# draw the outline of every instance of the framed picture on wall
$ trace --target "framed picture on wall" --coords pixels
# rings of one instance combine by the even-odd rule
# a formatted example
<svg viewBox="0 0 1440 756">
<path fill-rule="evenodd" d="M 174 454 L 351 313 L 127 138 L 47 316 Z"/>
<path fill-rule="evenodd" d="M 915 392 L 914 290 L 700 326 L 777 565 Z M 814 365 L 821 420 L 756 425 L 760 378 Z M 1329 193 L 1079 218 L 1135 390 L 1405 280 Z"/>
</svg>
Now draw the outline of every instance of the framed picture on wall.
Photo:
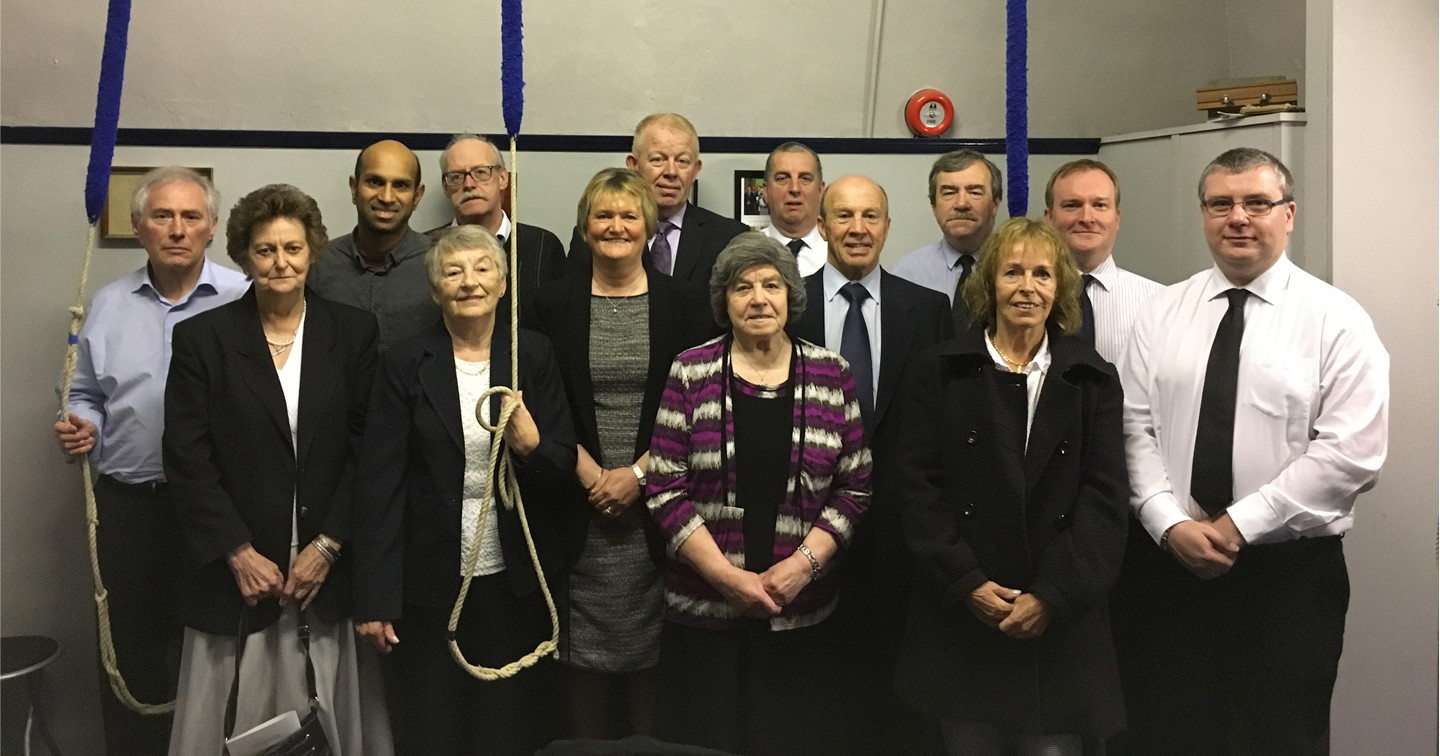
<svg viewBox="0 0 1440 756">
<path fill-rule="evenodd" d="M 131 221 L 130 208 L 131 198 L 138 181 L 154 167 L 131 167 L 113 166 L 111 171 L 105 204 L 101 217 L 101 238 L 110 240 L 136 239 L 136 233 Z M 204 176 L 213 183 L 213 169 L 209 167 L 191 167 L 191 169 Z"/>
<path fill-rule="evenodd" d="M 763 193 L 765 179 L 763 170 L 735 170 L 734 175 L 734 197 L 735 219 L 757 230 L 765 229 L 769 224 L 768 208 Z"/>
</svg>

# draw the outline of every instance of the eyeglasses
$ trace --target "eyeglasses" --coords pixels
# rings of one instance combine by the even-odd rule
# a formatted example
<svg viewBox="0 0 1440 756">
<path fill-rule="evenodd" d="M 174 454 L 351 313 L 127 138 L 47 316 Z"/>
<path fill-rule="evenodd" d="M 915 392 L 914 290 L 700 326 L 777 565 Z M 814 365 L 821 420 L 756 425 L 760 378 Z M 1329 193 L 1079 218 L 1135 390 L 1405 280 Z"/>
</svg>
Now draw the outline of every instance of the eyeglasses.
<svg viewBox="0 0 1440 756">
<path fill-rule="evenodd" d="M 1274 207 L 1288 203 L 1292 201 L 1292 197 L 1284 197 L 1276 201 L 1260 198 L 1248 198 L 1239 203 L 1246 215 L 1250 217 L 1261 217 L 1269 215 Z M 1210 217 L 1227 217 L 1237 204 L 1233 199 L 1217 197 L 1202 200 L 1202 207 Z"/>
<path fill-rule="evenodd" d="M 454 188 L 462 185 L 467 175 L 478 184 L 488 182 L 493 176 L 495 171 L 503 168 L 499 165 L 486 165 L 476 167 L 466 171 L 447 171 L 442 174 L 442 184 L 447 187 Z"/>
</svg>

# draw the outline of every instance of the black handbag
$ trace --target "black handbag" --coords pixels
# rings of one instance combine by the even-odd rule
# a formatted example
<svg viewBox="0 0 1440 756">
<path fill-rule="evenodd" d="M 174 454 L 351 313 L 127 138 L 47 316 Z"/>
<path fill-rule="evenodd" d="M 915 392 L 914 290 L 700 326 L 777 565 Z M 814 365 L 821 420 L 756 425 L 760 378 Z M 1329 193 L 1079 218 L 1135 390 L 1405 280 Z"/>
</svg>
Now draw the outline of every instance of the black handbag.
<svg viewBox="0 0 1440 756">
<path fill-rule="evenodd" d="M 281 741 L 263 750 L 263 756 L 334 756 L 319 717 L 319 704 L 316 690 L 315 673 L 310 654 L 310 632 L 303 609 L 299 617 L 297 633 L 305 652 L 306 678 L 309 696 L 309 710 L 300 718 L 301 728 Z M 228 699 L 225 717 L 225 731 L 227 739 L 234 735 L 241 661 L 247 637 L 247 612 L 242 609 L 235 658 L 235 673 Z"/>
</svg>

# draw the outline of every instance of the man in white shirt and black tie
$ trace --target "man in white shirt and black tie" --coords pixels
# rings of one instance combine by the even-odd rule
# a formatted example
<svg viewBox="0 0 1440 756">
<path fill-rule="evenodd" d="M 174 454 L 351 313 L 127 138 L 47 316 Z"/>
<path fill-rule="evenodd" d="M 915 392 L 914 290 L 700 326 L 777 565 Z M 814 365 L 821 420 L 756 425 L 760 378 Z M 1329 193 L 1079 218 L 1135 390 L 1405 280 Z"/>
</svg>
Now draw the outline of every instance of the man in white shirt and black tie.
<svg viewBox="0 0 1440 756">
<path fill-rule="evenodd" d="M 1295 266 L 1284 252 L 1297 210 L 1290 173 L 1279 160 L 1260 150 L 1238 147 L 1214 159 L 1201 175 L 1199 210 L 1215 266 L 1154 295 L 1138 318 L 1120 370 L 1125 392 L 1125 433 L 1134 512 L 1148 537 L 1132 543 L 1112 607 L 1130 726 L 1108 752 L 1134 754 L 1327 754 L 1330 705 L 1341 650 L 1350 588 L 1340 539 L 1352 526 L 1355 497 L 1373 485 L 1387 453 L 1388 357 L 1367 314 L 1352 298 Z"/>
<path fill-rule="evenodd" d="M 820 160 L 815 152 L 800 142 L 790 141 L 777 146 L 767 157 L 763 193 L 768 209 L 770 224 L 764 231 L 766 235 L 786 246 L 796 255 L 801 275 L 808 276 L 820 270 L 827 258 L 827 246 L 820 234 L 818 222 L 821 195 L 825 188 Z"/>
<path fill-rule="evenodd" d="M 1100 161 L 1086 158 L 1065 163 L 1052 174 L 1045 189 L 1045 217 L 1062 235 L 1083 277 L 1081 300 L 1084 321 L 1078 335 L 1097 350 L 1104 359 L 1114 364 L 1120 361 L 1136 316 L 1149 297 L 1162 288 L 1160 284 L 1118 267 L 1112 256 L 1120 225 L 1120 188 L 1118 179 L 1110 168 Z"/>
</svg>

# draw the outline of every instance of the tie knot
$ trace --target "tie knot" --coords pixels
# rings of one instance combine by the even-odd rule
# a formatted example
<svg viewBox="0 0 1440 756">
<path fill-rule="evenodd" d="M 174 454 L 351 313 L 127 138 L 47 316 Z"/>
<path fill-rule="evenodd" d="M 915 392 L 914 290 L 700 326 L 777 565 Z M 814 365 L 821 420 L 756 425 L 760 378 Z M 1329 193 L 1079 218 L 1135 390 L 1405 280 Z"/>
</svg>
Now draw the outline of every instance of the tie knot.
<svg viewBox="0 0 1440 756">
<path fill-rule="evenodd" d="M 786 245 L 792 253 L 798 256 L 802 250 L 807 246 L 803 239 L 791 239 Z"/>
<path fill-rule="evenodd" d="M 1097 280 L 1092 274 L 1082 274 L 1082 286 L 1087 288 Z"/>
<path fill-rule="evenodd" d="M 1230 308 L 1243 307 L 1249 292 L 1242 288 L 1232 288 L 1226 292 Z"/>
<path fill-rule="evenodd" d="M 849 282 L 841 288 L 840 293 L 852 304 L 862 303 L 870 297 L 868 290 L 862 285 L 857 282 Z"/>
<path fill-rule="evenodd" d="M 960 263 L 962 267 L 962 276 L 968 275 L 972 270 L 975 260 L 974 256 L 966 254 L 960 256 Z"/>
</svg>

